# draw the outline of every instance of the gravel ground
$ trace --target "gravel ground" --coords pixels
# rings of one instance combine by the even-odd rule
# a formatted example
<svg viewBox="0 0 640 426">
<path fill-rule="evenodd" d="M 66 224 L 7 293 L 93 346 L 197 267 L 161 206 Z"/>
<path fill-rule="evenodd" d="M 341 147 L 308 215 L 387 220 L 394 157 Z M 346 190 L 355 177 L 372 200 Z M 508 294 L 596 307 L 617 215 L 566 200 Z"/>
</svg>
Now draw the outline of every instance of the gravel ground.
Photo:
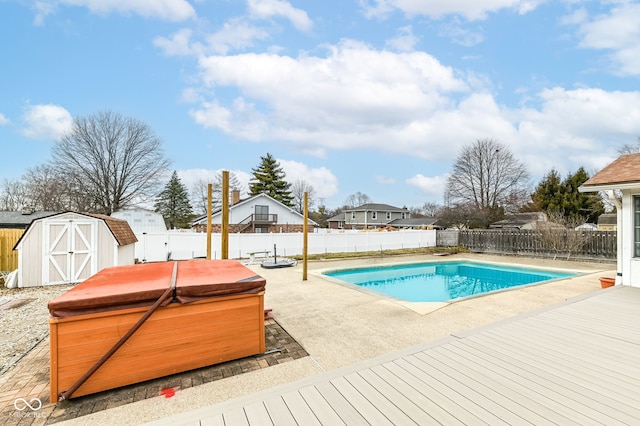
<svg viewBox="0 0 640 426">
<path fill-rule="evenodd" d="M 47 306 L 48 302 L 73 287 L 73 285 L 64 285 L 26 288 L 8 289 L 0 284 L 0 376 L 14 365 L 36 345 L 41 341 L 48 338 L 49 331 L 48 324 L 49 312 Z M 2 305 L 7 305 L 3 302 L 18 300 L 24 302 L 7 309 L 2 309 Z"/>
</svg>

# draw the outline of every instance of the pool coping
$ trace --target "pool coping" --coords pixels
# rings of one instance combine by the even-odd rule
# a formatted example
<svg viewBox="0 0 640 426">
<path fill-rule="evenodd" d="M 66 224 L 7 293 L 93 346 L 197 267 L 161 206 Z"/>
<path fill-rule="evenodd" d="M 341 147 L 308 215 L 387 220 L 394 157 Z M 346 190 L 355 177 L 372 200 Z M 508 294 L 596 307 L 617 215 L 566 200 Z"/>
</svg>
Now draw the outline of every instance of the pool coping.
<svg viewBox="0 0 640 426">
<path fill-rule="evenodd" d="M 362 292 L 371 296 L 397 304 L 418 314 L 423 316 L 429 314 L 445 307 L 451 304 L 471 299 L 483 297 L 499 293 L 541 285 L 563 280 L 567 280 L 585 275 L 594 272 L 590 271 L 566 268 L 543 267 L 535 265 L 529 265 L 507 262 L 500 262 L 483 260 L 481 261 L 456 256 L 450 259 L 434 259 L 394 262 L 375 264 L 376 268 L 381 268 L 393 266 L 413 265 L 422 264 L 438 264 L 456 262 L 463 262 L 514 268 L 523 268 L 533 270 L 556 272 L 572 272 L 574 275 L 567 277 L 560 277 L 533 283 L 521 285 L 463 297 L 448 301 L 430 302 L 411 302 L 332 277 L 326 275 L 326 273 L 334 271 L 343 271 L 354 270 L 362 268 L 358 266 L 352 266 L 340 268 L 334 267 L 318 269 L 308 272 L 319 278 Z"/>
</svg>

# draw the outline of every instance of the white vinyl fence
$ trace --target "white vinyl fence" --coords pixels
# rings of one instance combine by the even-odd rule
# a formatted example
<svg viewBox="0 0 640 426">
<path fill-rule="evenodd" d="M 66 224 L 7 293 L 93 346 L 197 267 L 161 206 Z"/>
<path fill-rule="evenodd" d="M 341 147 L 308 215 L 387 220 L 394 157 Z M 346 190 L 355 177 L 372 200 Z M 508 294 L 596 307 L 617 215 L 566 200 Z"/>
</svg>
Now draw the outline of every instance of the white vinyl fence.
<svg viewBox="0 0 640 426">
<path fill-rule="evenodd" d="M 308 254 L 315 254 L 345 252 L 360 252 L 412 248 L 432 247 L 436 245 L 436 230 L 407 230 L 390 232 L 340 232 L 310 233 L 308 237 Z M 135 247 L 135 257 L 142 262 L 188 259 L 206 256 L 206 233 L 168 231 L 164 233 L 150 233 L 136 234 L 138 241 Z M 303 250 L 303 233 L 241 233 L 229 235 L 229 259 L 249 258 L 251 252 L 268 251 L 272 257 L 275 244 L 278 257 L 301 255 Z M 212 259 L 221 259 L 221 234 L 212 234 Z"/>
</svg>

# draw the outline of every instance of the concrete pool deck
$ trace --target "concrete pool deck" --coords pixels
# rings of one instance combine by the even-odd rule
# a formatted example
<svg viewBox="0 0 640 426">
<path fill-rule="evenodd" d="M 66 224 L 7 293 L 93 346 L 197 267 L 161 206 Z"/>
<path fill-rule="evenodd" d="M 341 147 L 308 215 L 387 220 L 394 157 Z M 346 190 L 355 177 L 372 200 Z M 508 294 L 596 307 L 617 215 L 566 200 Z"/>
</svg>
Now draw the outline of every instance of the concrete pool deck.
<svg viewBox="0 0 640 426">
<path fill-rule="evenodd" d="M 266 303 L 272 310 L 273 317 L 311 356 L 287 363 L 179 391 L 171 398 L 157 397 L 103 411 L 68 421 L 62 424 L 142 424 L 283 384 L 379 356 L 394 351 L 437 339 L 557 303 L 572 297 L 599 290 L 599 276 L 615 276 L 615 263 L 594 263 L 464 254 L 447 257 L 441 261 L 468 259 L 579 271 L 583 274 L 571 278 L 464 300 L 442 306 L 423 306 L 424 310 L 410 309 L 402 303 L 377 297 L 325 279 L 316 272 L 328 268 L 383 264 L 434 259 L 436 256 L 409 256 L 310 262 L 308 280 L 302 282 L 301 267 L 267 270 L 255 265 L 250 267 L 267 279 Z"/>
</svg>

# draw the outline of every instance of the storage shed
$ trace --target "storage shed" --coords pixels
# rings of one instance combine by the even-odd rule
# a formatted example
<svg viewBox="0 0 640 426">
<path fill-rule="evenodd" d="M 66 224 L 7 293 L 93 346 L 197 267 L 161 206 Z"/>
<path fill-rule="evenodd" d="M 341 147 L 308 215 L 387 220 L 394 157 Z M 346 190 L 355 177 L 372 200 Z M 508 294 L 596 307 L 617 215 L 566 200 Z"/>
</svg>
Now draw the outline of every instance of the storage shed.
<svg viewBox="0 0 640 426">
<path fill-rule="evenodd" d="M 135 263 L 134 250 L 137 238 L 126 221 L 99 214 L 71 212 L 64 212 L 37 219 L 32 221 L 14 247 L 18 252 L 18 287 L 29 287 L 46 285 L 76 283 L 84 280 L 106 267 L 112 266 L 129 265 Z"/>
</svg>

